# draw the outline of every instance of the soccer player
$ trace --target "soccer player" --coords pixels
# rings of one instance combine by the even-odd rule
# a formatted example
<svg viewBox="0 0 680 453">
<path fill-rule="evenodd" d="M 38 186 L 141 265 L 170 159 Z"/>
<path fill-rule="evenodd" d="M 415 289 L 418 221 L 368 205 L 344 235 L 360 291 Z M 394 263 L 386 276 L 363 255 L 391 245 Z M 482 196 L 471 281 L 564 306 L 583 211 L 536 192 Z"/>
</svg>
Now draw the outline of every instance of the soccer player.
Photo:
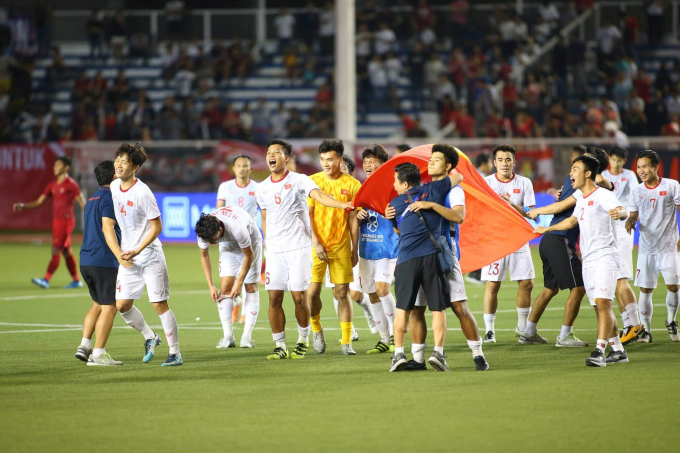
<svg viewBox="0 0 680 453">
<path fill-rule="evenodd" d="M 640 321 L 638 306 L 634 293 L 629 282 L 633 280 L 633 236 L 626 231 L 624 222 L 616 222 L 617 244 L 619 248 L 620 260 L 620 274 L 617 281 L 616 300 L 622 318 L 623 330 L 621 334 L 621 341 L 625 345 L 637 340 L 644 333 L 644 327 Z M 629 210 L 629 201 L 631 192 L 639 185 L 637 176 L 633 171 L 623 168 L 627 158 L 627 149 L 618 146 L 611 149 L 609 156 L 610 169 L 602 172 L 603 177 L 607 178 L 614 186 L 614 192 L 623 207 Z"/>
<path fill-rule="evenodd" d="M 481 280 L 486 282 L 483 304 L 485 329 L 484 343 L 496 343 L 494 324 L 498 305 L 498 292 L 509 271 L 511 281 L 517 281 L 518 289 L 516 300 L 518 319 L 515 335 L 519 337 L 525 328 L 531 305 L 531 295 L 534 284 L 535 272 L 530 249 L 528 243 L 515 252 L 483 268 Z M 527 217 L 524 208 L 534 209 L 536 203 L 532 182 L 528 178 L 515 174 L 513 170 L 516 162 L 515 157 L 516 152 L 515 147 L 507 144 L 500 144 L 493 149 L 493 164 L 496 169 L 496 173 L 485 177 L 486 181 L 494 191 L 524 217 Z"/>
<path fill-rule="evenodd" d="M 169 347 L 169 356 L 161 366 L 181 366 L 183 362 L 179 347 L 177 323 L 174 314 L 168 305 L 169 291 L 169 280 L 167 266 L 161 243 L 158 237 L 162 230 L 162 224 L 156 200 L 149 187 L 136 177 L 136 173 L 147 160 L 147 155 L 142 145 L 122 144 L 117 150 L 114 164 L 117 179 L 112 182 L 111 187 L 116 219 L 122 234 L 121 246 L 114 242 L 110 234 L 106 236 L 108 245 L 116 257 L 129 263 L 119 267 L 116 288 L 116 305 L 127 324 L 141 332 L 145 339 L 145 354 L 142 362 L 147 363 L 155 356 L 155 348 L 161 341 L 160 337 L 151 330 L 140 311 L 133 304 L 134 299 L 140 299 L 146 285 L 149 301 L 160 318 Z"/>
<path fill-rule="evenodd" d="M 343 355 L 356 355 L 352 347 L 353 308 L 348 298 L 349 284 L 354 279 L 352 269 L 358 262 L 359 224 L 356 211 L 346 212 L 322 205 L 317 199 L 309 198 L 308 203 L 312 229 L 313 259 L 311 281 L 307 295 L 311 310 L 311 324 L 314 342 L 314 349 L 320 354 L 325 352 L 326 345 L 320 320 L 320 314 L 322 303 L 320 295 L 327 268 L 332 282 L 335 286 L 333 290 L 334 296 L 338 301 L 338 315 L 342 332 L 341 351 Z M 360 183 L 356 179 L 341 172 L 340 167 L 344 150 L 343 141 L 336 139 L 326 139 L 319 146 L 319 154 L 322 171 L 310 177 L 320 190 L 339 201 L 351 204 L 360 187 Z"/>
<path fill-rule="evenodd" d="M 233 321 L 231 315 L 235 298 L 245 283 L 246 292 L 244 308 L 246 320 L 240 343 L 240 348 L 252 348 L 252 332 L 255 326 L 260 307 L 258 283 L 262 264 L 262 240 L 260 232 L 253 218 L 245 210 L 235 206 L 220 207 L 209 215 L 202 214 L 195 227 L 200 251 L 201 265 L 208 284 L 212 300 L 218 304 L 218 311 L 223 328 L 223 338 L 218 342 L 217 349 L 236 347 L 233 332 Z M 219 292 L 214 286 L 209 251 L 209 244 L 219 244 L 219 272 L 221 280 Z"/>
<path fill-rule="evenodd" d="M 76 259 L 71 250 L 71 235 L 75 227 L 75 219 L 73 210 L 74 202 L 78 203 L 81 208 L 85 208 L 85 199 L 76 181 L 67 174 L 72 164 L 70 158 L 63 156 L 56 159 L 53 169 L 56 179 L 49 183 L 38 199 L 27 203 L 15 203 L 12 208 L 16 213 L 25 209 L 34 209 L 44 204 L 49 197 L 54 197 L 53 205 L 52 242 L 52 256 L 45 274 L 43 278 L 33 278 L 31 282 L 45 289 L 49 289 L 49 282 L 59 265 L 61 255 L 63 255 L 69 272 L 73 281 L 64 288 L 70 289 L 84 287 L 78 275 Z"/>
<path fill-rule="evenodd" d="M 628 232 L 632 233 L 637 223 L 641 225 L 636 275 L 634 285 L 640 287 L 640 309 L 641 319 L 646 331 L 637 342 L 652 343 L 651 322 L 653 310 L 652 295 L 657 283 L 659 272 L 663 277 L 667 288 L 666 301 L 667 312 L 666 325 L 671 341 L 680 341 L 676 318 L 678 307 L 678 286 L 680 278 L 680 266 L 679 262 L 680 240 L 676 215 L 676 210 L 680 211 L 680 186 L 677 181 L 657 176 L 660 163 L 659 154 L 651 150 L 643 150 L 637 154 L 637 173 L 643 183 L 632 190 L 629 201 L 631 214 L 625 225 Z"/>
<path fill-rule="evenodd" d="M 119 262 L 107 246 L 103 225 L 108 224 L 114 231 L 114 241 L 120 242 L 121 235 L 120 228 L 116 225 L 114 206 L 109 186 L 115 177 L 114 164 L 110 159 L 99 163 L 94 172 L 100 188 L 86 201 L 84 217 L 84 235 L 80 253 L 80 271 L 94 303 L 84 318 L 82 341 L 76 352 L 75 357 L 86 362 L 90 366 L 109 366 L 122 365 L 122 362 L 114 360 L 106 351 L 105 347 L 113 325 L 116 313 L 116 284 Z M 92 335 L 96 332 L 94 351 L 92 347 Z"/>
<path fill-rule="evenodd" d="M 546 227 L 537 227 L 534 232 L 542 234 L 552 231 L 566 231 L 578 224 L 580 232 L 579 242 L 583 260 L 582 274 L 585 287 L 590 303 L 595 307 L 598 321 L 596 349 L 585 362 L 587 366 L 604 367 L 608 364 L 629 362 L 628 357 L 619 338 L 616 318 L 612 310 L 612 304 L 619 272 L 619 257 L 614 222 L 625 220 L 629 214 L 613 193 L 597 186 L 595 181 L 600 163 L 593 156 L 585 155 L 574 160 L 570 174 L 572 187 L 576 189 L 573 195 L 577 202 L 571 216 L 557 224 Z M 610 354 L 605 358 L 607 343 L 612 347 Z"/>
<path fill-rule="evenodd" d="M 252 171 L 252 162 L 250 157 L 246 155 L 239 155 L 234 158 L 232 162 L 232 168 L 235 178 L 220 184 L 217 195 L 217 208 L 221 208 L 225 206 L 237 206 L 243 209 L 254 219 L 256 219 L 258 207 L 256 197 L 257 182 L 251 180 L 250 178 Z M 236 323 L 239 319 L 239 312 L 242 306 L 242 299 L 238 294 L 233 304 L 232 319 L 232 323 Z M 226 251 L 227 244 L 223 242 L 219 244 L 220 252 Z M 227 315 L 220 308 L 220 317 Z M 241 317 L 241 322 L 245 322 L 245 314 Z"/>
<path fill-rule="evenodd" d="M 351 203 L 336 200 L 321 191 L 317 185 L 307 176 L 287 170 L 286 167 L 293 151 L 292 145 L 283 139 L 273 139 L 268 143 L 266 158 L 272 176 L 259 183 L 257 191 L 257 200 L 262 213 L 262 223 L 266 250 L 265 287 L 269 294 L 269 317 L 275 349 L 266 359 L 270 360 L 291 358 L 300 360 L 306 356 L 310 326 L 310 310 L 306 297 L 306 292 L 309 286 L 312 263 L 310 218 L 306 200 L 307 196 L 326 206 L 342 209 L 351 209 Z M 285 327 L 286 319 L 282 306 L 284 291 L 290 291 L 295 305 L 295 314 L 298 324 L 298 339 L 296 347 L 292 353 L 288 352 L 285 341 Z"/>
</svg>

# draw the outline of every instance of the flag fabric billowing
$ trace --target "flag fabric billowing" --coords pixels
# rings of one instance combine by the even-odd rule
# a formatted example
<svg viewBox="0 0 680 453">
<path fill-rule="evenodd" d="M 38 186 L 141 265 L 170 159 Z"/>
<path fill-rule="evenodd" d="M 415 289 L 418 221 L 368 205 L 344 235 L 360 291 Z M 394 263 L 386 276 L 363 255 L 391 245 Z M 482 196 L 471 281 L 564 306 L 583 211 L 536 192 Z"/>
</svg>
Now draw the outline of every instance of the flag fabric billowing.
<svg viewBox="0 0 680 453">
<path fill-rule="evenodd" d="M 461 184 L 466 196 L 466 218 L 460 228 L 461 268 L 463 273 L 474 271 L 514 252 L 532 239 L 538 237 L 529 223 L 518 213 L 495 193 L 465 155 L 458 149 L 460 157 L 456 170 L 465 177 Z M 412 149 L 389 160 L 378 169 L 361 187 L 354 200 L 354 205 L 384 214 L 387 204 L 398 195 L 393 187 L 394 179 L 394 169 L 397 165 L 408 162 L 416 164 L 420 169 L 423 184 L 432 180 L 427 173 L 427 167 L 433 145 L 423 145 Z"/>
</svg>

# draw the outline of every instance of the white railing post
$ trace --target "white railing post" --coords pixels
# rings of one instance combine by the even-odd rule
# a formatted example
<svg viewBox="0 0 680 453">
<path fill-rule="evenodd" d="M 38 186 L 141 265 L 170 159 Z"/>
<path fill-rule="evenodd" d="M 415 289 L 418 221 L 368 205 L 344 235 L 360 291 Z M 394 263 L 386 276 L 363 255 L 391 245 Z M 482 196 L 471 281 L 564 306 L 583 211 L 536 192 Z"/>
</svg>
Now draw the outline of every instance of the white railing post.
<svg viewBox="0 0 680 453">
<path fill-rule="evenodd" d="M 151 14 L 150 19 L 150 30 L 153 42 L 157 42 L 158 40 L 158 11 L 154 10 Z"/>
<path fill-rule="evenodd" d="M 266 0 L 258 0 L 258 7 L 256 15 L 256 19 L 257 41 L 258 45 L 262 46 L 267 39 L 266 6 Z"/>
<path fill-rule="evenodd" d="M 211 14 L 210 10 L 205 10 L 203 13 L 203 41 L 204 49 L 206 49 L 208 45 L 212 43 L 211 24 Z"/>
</svg>

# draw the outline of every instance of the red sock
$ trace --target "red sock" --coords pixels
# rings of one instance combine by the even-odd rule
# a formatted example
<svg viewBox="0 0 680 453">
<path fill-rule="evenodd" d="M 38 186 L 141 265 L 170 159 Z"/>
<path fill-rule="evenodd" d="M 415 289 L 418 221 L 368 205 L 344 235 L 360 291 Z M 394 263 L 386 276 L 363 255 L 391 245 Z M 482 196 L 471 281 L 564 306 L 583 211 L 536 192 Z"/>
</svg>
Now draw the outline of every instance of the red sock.
<svg viewBox="0 0 680 453">
<path fill-rule="evenodd" d="M 55 254 L 57 255 L 53 255 L 49 263 L 46 274 L 45 273 L 44 280 L 49 281 L 54 273 L 57 269 L 59 265 L 60 261 L 61 254 Z"/>
<path fill-rule="evenodd" d="M 79 281 L 79 276 L 77 270 L 77 265 L 75 257 L 72 253 L 68 254 L 65 259 L 67 267 L 73 279 L 73 281 Z"/>
</svg>

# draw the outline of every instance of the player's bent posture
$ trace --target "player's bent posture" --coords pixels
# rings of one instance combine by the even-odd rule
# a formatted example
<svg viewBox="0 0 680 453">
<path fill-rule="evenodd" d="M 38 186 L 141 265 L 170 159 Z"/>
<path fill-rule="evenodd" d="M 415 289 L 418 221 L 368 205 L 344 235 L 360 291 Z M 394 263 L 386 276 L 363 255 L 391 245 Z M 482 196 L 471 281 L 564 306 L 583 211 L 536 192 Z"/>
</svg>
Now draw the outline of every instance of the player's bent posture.
<svg viewBox="0 0 680 453">
<path fill-rule="evenodd" d="M 569 230 L 578 224 L 580 231 L 579 241 L 583 260 L 583 280 L 589 301 L 595 308 L 598 320 L 596 349 L 586 361 L 586 365 L 604 367 L 608 364 L 628 362 L 628 357 L 619 338 L 616 318 L 612 310 L 612 304 L 619 272 L 619 256 L 614 222 L 625 220 L 629 215 L 613 193 L 598 187 L 595 182 L 597 171 L 600 165 L 597 159 L 591 156 L 585 155 L 575 159 L 570 172 L 571 183 L 576 190 L 573 195 L 576 201 L 576 205 L 571 217 L 555 225 L 548 227 L 537 227 L 535 233 L 542 234 L 550 231 Z M 604 354 L 608 341 L 612 349 L 606 359 Z"/>
<path fill-rule="evenodd" d="M 49 197 L 53 197 L 52 250 L 52 256 L 45 274 L 43 278 L 33 278 L 31 282 L 45 289 L 49 288 L 49 281 L 59 266 L 61 255 L 63 255 L 69 272 L 73 280 L 66 288 L 79 288 L 83 285 L 78 276 L 76 259 L 71 250 L 71 235 L 75 227 L 75 219 L 73 210 L 74 202 L 78 203 L 82 209 L 85 205 L 85 200 L 76 181 L 68 175 L 71 164 L 71 159 L 65 156 L 56 158 L 53 169 L 56 179 L 49 183 L 38 199 L 27 203 L 15 203 L 12 209 L 16 212 L 26 209 L 34 209 L 44 204 Z"/>
<path fill-rule="evenodd" d="M 114 224 L 115 241 L 119 243 L 121 234 L 115 220 L 114 205 L 109 187 L 115 176 L 114 161 L 108 160 L 100 163 L 94 171 L 100 188 L 86 202 L 84 217 L 84 235 L 80 253 L 80 271 L 94 303 L 84 318 L 82 341 L 76 352 L 75 357 L 86 362 L 90 366 L 105 366 L 122 365 L 122 362 L 114 360 L 106 351 L 105 347 L 112 328 L 116 313 L 116 283 L 119 264 L 116 258 L 106 244 L 103 225 L 105 222 Z M 96 333 L 94 351 L 91 340 L 93 333 Z"/>
<path fill-rule="evenodd" d="M 219 316 L 223 327 L 223 336 L 216 348 L 228 348 L 235 347 L 232 313 L 234 300 L 244 283 L 246 290 L 244 308 L 246 319 L 240 344 L 241 348 L 252 348 L 252 332 L 255 326 L 260 307 L 259 292 L 258 285 L 262 261 L 262 241 L 260 232 L 253 218 L 244 210 L 235 206 L 220 207 L 209 215 L 202 214 L 195 227 L 203 272 L 207 281 L 212 300 L 217 303 Z M 219 244 L 219 260 L 220 290 L 218 291 L 213 282 L 209 248 L 209 244 Z"/>
<path fill-rule="evenodd" d="M 484 304 L 485 343 L 496 343 L 495 328 L 494 326 L 498 304 L 498 293 L 507 273 L 511 274 L 509 280 L 518 282 L 518 290 L 516 298 L 516 305 L 518 320 L 515 334 L 518 338 L 524 331 L 531 306 L 531 295 L 534 284 L 535 272 L 530 249 L 528 243 L 515 252 L 487 266 L 482 269 L 481 280 L 486 282 L 483 306 Z M 493 148 L 493 163 L 497 172 L 484 178 L 494 191 L 524 217 L 527 217 L 524 208 L 534 209 L 536 203 L 532 182 L 527 178 L 513 173 L 516 151 L 514 146 L 502 144 Z"/>
<path fill-rule="evenodd" d="M 330 274 L 330 280 L 335 286 L 333 290 L 334 296 L 338 301 L 338 314 L 342 334 L 341 343 L 341 354 L 346 355 L 356 355 L 351 345 L 351 339 L 353 323 L 353 308 L 348 297 L 349 283 L 353 282 L 353 267 L 358 264 L 358 250 L 359 228 L 356 211 L 346 212 L 326 206 L 312 197 L 307 200 L 312 230 L 313 258 L 311 280 L 307 295 L 311 311 L 311 324 L 315 350 L 320 354 L 325 352 L 326 346 L 319 314 L 323 305 L 320 296 L 327 268 Z M 320 163 L 323 171 L 315 174 L 310 177 L 323 193 L 328 194 L 336 200 L 350 204 L 360 187 L 360 183 L 352 177 L 341 172 L 340 167 L 344 150 L 343 141 L 336 139 L 326 139 L 319 146 Z"/>
<path fill-rule="evenodd" d="M 267 358 L 271 360 L 288 358 L 301 359 L 306 356 L 310 326 L 310 309 L 306 299 L 306 292 L 310 284 L 312 262 L 311 245 L 311 227 L 306 198 L 310 197 L 326 206 L 342 209 L 350 209 L 351 203 L 342 203 L 321 192 L 316 184 L 307 176 L 286 170 L 286 166 L 293 152 L 292 145 L 283 139 L 273 139 L 268 144 L 266 158 L 272 175 L 259 184 L 257 191 L 257 200 L 262 212 L 262 223 L 266 252 L 265 287 L 269 294 L 269 317 L 275 349 Z M 284 292 L 290 290 L 294 303 L 299 335 L 295 350 L 289 354 L 285 341 L 285 314 L 282 307 Z"/>
<path fill-rule="evenodd" d="M 650 149 L 637 153 L 637 173 L 643 183 L 631 192 L 629 203 L 631 212 L 625 226 L 630 233 L 634 230 L 638 221 L 640 225 L 640 240 L 636 274 L 634 285 L 640 287 L 640 309 L 641 319 L 646 331 L 638 342 L 652 342 L 651 329 L 651 320 L 653 311 L 652 294 L 656 287 L 659 273 L 663 276 L 667 288 L 666 301 L 667 311 L 666 326 L 671 340 L 675 342 L 680 341 L 676 319 L 678 308 L 678 285 L 680 281 L 680 265 L 679 261 L 680 241 L 676 216 L 676 210 L 680 211 L 680 184 L 675 180 L 659 177 L 658 172 L 660 161 L 659 155 Z"/>
<path fill-rule="evenodd" d="M 162 229 L 160 214 L 155 197 L 147 185 L 135 176 L 140 167 L 146 162 L 147 156 L 143 146 L 124 144 L 118 148 L 114 162 L 117 179 L 112 182 L 111 189 L 114 204 L 116 220 L 121 229 L 122 239 L 120 248 L 110 233 L 106 235 L 107 243 L 121 264 L 118 271 L 116 290 L 116 305 L 122 316 L 129 325 L 142 333 L 145 338 L 145 354 L 142 362 L 147 363 L 155 356 L 155 348 L 161 341 L 160 337 L 152 331 L 145 321 L 143 315 L 133 304 L 133 300 L 140 299 L 145 286 L 149 299 L 154 309 L 159 316 L 170 348 L 168 358 L 161 366 L 180 366 L 183 362 L 179 348 L 177 322 L 174 314 L 167 304 L 170 292 L 167 266 L 161 243 L 158 237 Z"/>
</svg>

